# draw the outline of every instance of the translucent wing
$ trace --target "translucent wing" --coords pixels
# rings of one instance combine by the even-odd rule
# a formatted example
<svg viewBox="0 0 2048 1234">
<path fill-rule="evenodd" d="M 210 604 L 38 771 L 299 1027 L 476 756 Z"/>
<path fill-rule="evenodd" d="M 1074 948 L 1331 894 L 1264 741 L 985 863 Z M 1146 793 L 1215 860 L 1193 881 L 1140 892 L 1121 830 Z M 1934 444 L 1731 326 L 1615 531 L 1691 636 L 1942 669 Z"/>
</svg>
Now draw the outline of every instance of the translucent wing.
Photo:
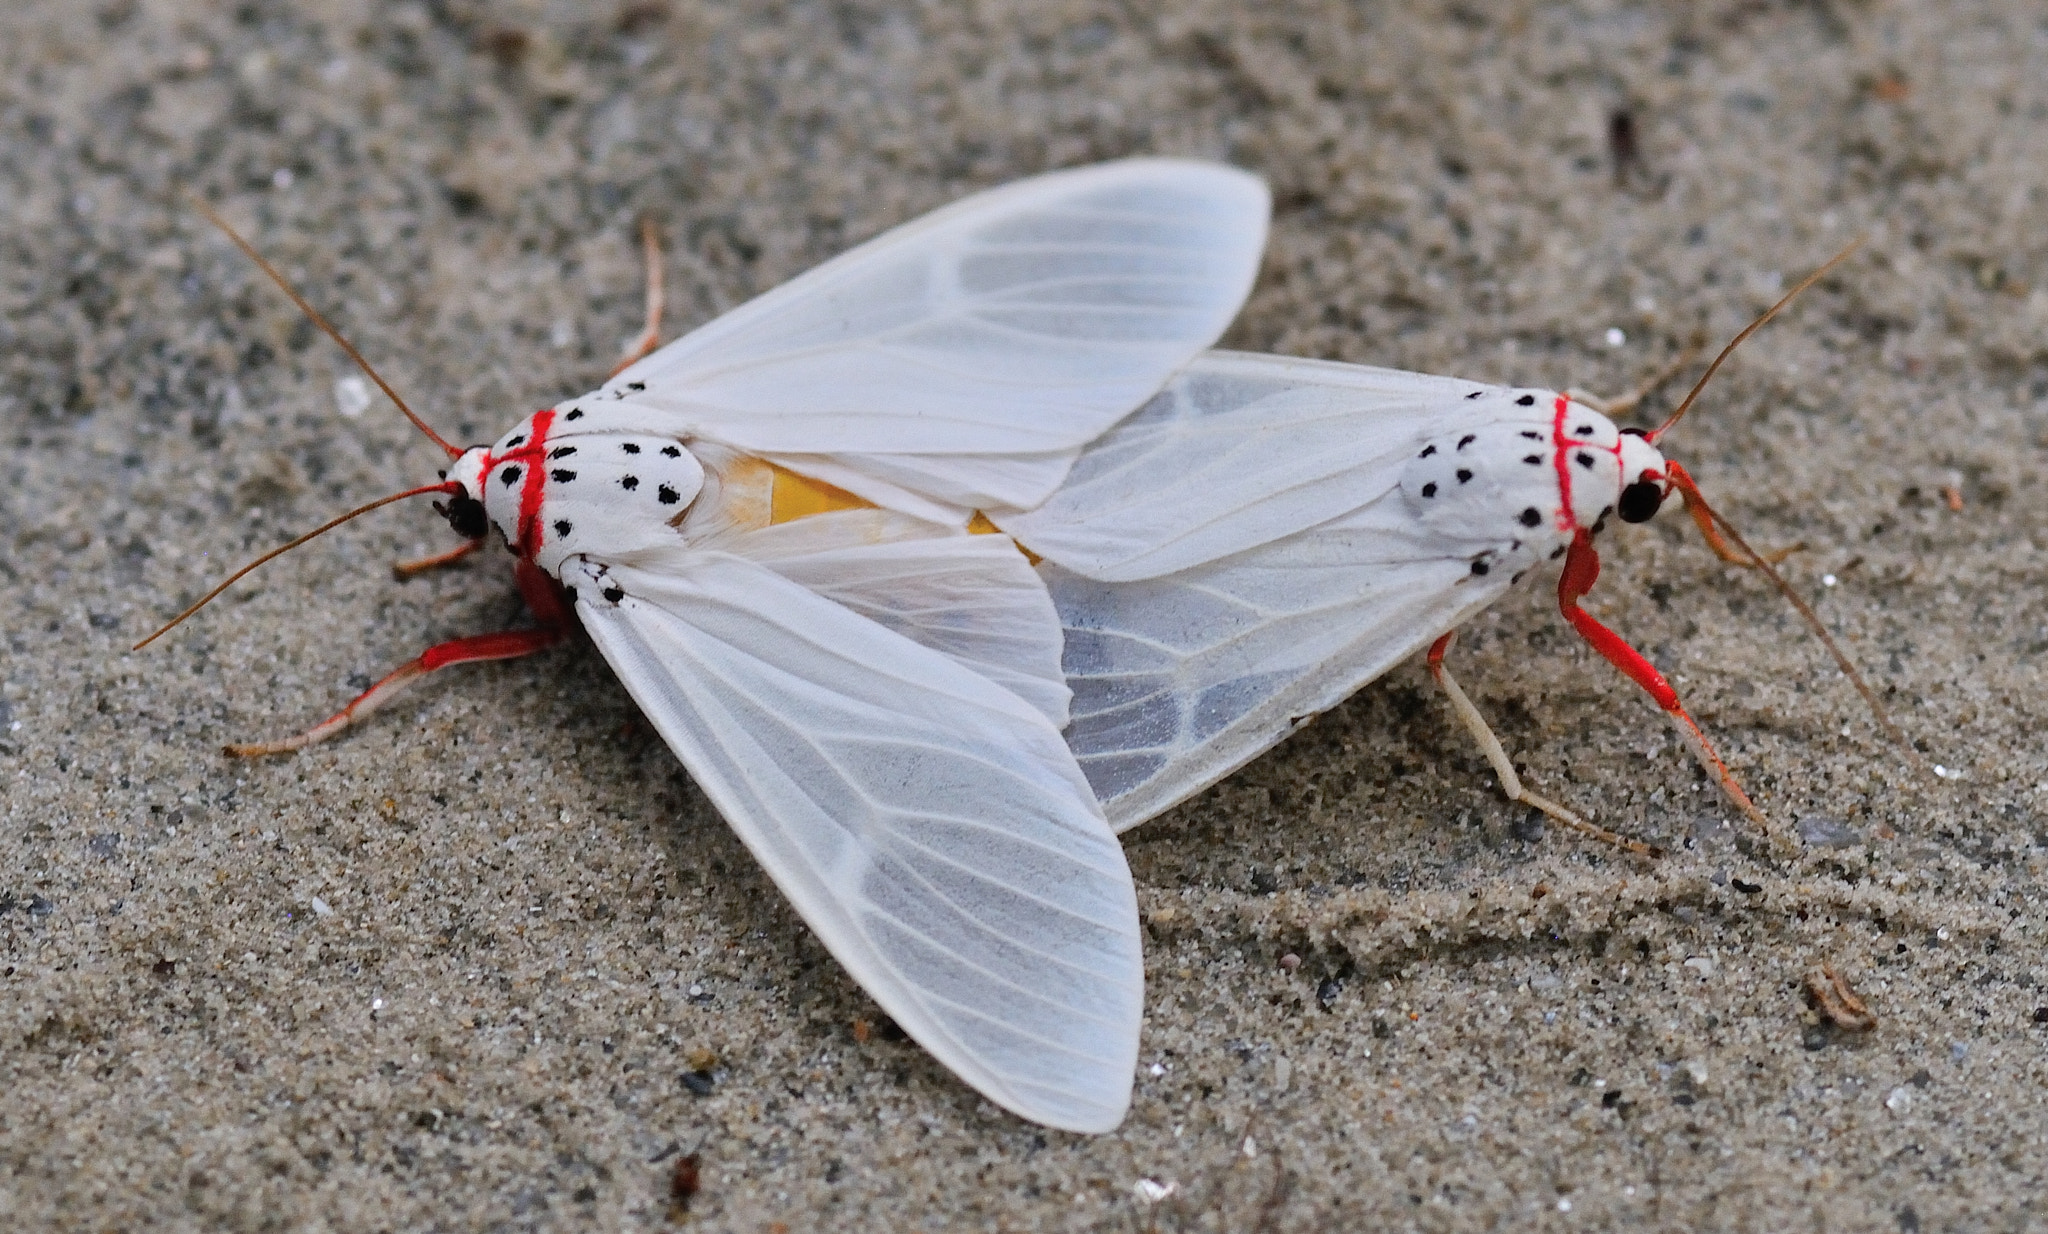
<svg viewBox="0 0 2048 1234">
<path fill-rule="evenodd" d="M 1206 788 L 1280 742 L 1306 719 L 1328 709 L 1497 599 L 1510 584 L 1500 573 L 1482 578 L 1428 537 L 1417 535 L 1396 491 L 1361 511 L 1246 552 L 1156 579 L 1114 584 L 1092 580 L 1049 564 L 1040 566 L 1065 629 L 1064 666 L 1074 695 L 1067 739 L 1116 831 L 1126 830 Z"/>
<path fill-rule="evenodd" d="M 1470 392 L 1498 390 L 1482 383 L 1353 365 L 1215 350 L 1195 360 L 1143 408 L 1087 449 L 1054 495 L 1030 511 L 991 511 L 991 518 L 1034 552 L 1083 575 L 1110 581 L 1157 577 L 1265 544 L 1357 509 L 1398 482 L 1400 469 L 1421 442 L 1452 427 L 1456 410 Z"/>
<path fill-rule="evenodd" d="M 1060 490 L 1035 511 L 995 514 L 998 524 L 1047 561 L 1040 566 L 1065 630 L 1064 666 L 1073 692 L 1068 740 L 1113 824 L 1122 831 L 1213 784 L 1497 598 L 1512 583 L 1506 571 L 1474 575 L 1469 544 L 1419 524 L 1398 490 L 1402 471 L 1426 441 L 1514 406 L 1501 388 L 1456 379 L 1279 357 L 1213 351 L 1194 362 L 1141 411 L 1087 449 Z"/>
<path fill-rule="evenodd" d="M 720 545 L 950 658 L 1041 710 L 1056 729 L 1068 724 L 1070 692 L 1061 669 L 1061 627 L 1044 585 L 1008 536 L 969 535 L 882 510 L 855 510 L 812 516 L 732 538 Z"/>
<path fill-rule="evenodd" d="M 1033 505 L 1057 484 L 1077 449 L 1137 406 L 1225 329 L 1251 286 L 1265 238 L 1269 196 L 1258 178 L 1216 164 L 1144 158 L 1052 173 L 973 196 L 884 234 L 694 331 L 619 374 L 594 395 L 562 405 L 592 414 L 629 413 L 637 429 L 706 437 L 808 472 L 827 459 L 854 473 L 831 481 L 885 505 L 903 493 L 935 497 L 959 508 Z M 867 456 L 887 457 L 887 479 L 861 466 Z"/>
<path fill-rule="evenodd" d="M 709 551 L 657 573 L 572 559 L 563 569 L 584 625 L 650 720 L 829 950 L 907 1032 L 986 1097 L 1026 1117 L 1062 1129 L 1102 1133 L 1119 1123 L 1130 1097 L 1142 1004 L 1142 965 L 1134 889 L 1120 849 L 1059 735 L 1040 712 L 958 664 L 751 561 Z"/>
</svg>

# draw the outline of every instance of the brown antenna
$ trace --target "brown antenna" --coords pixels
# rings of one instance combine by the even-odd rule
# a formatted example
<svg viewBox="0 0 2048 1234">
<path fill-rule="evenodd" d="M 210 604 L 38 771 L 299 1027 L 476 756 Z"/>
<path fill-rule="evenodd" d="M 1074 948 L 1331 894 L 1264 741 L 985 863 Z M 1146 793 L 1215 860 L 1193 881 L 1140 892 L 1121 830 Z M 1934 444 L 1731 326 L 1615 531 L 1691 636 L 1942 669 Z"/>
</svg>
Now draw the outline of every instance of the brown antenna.
<svg viewBox="0 0 2048 1234">
<path fill-rule="evenodd" d="M 1861 245 L 1864 237 L 1859 237 L 1795 286 L 1733 338 L 1716 357 L 1673 413 L 1660 426 L 1644 435 L 1654 444 L 1683 417 L 1724 362 L 1738 346 L 1774 317 L 1797 297 L 1844 260 Z"/>
<path fill-rule="evenodd" d="M 278 286 L 313 323 L 339 345 L 354 362 L 392 401 L 415 427 L 446 452 L 451 459 L 460 457 L 463 452 L 445 440 L 422 420 L 370 364 L 286 279 L 204 200 L 195 194 L 191 199 L 196 208 L 217 227 Z"/>
<path fill-rule="evenodd" d="M 142 649 L 191 616 L 222 593 L 235 582 L 269 561 L 361 515 L 410 497 L 432 493 L 456 494 L 462 491 L 461 486 L 451 480 L 408 490 L 381 498 L 343 514 L 280 547 L 268 552 L 241 568 L 151 635 L 135 645 L 131 650 Z"/>
</svg>

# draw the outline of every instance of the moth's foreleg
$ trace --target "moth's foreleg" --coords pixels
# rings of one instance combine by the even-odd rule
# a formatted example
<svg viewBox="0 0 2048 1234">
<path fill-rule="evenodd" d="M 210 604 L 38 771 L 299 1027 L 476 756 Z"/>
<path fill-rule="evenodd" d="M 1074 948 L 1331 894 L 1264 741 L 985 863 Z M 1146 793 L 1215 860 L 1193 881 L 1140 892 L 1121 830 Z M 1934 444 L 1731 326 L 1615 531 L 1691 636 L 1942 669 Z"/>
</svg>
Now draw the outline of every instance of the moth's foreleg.
<svg viewBox="0 0 2048 1234">
<path fill-rule="evenodd" d="M 391 702 L 415 681 L 437 670 L 459 664 L 515 658 L 545 650 L 561 642 L 565 635 L 561 626 L 505 631 L 468 637 L 435 645 L 382 679 L 331 718 L 298 735 L 270 742 L 228 744 L 224 752 L 234 757 L 255 757 L 293 751 L 330 739 Z"/>
<path fill-rule="evenodd" d="M 449 565 L 461 560 L 481 547 L 485 541 L 481 538 L 466 541 L 451 550 L 413 560 L 394 563 L 392 569 L 394 576 L 402 581 L 424 572 Z"/>
<path fill-rule="evenodd" d="M 1561 805 L 1528 791 L 1522 784 L 1502 744 L 1444 664 L 1444 657 L 1455 638 L 1455 630 L 1445 634 L 1433 644 L 1428 654 L 1428 665 L 1433 678 L 1445 694 L 1457 716 L 1471 734 L 1494 769 L 1504 794 L 1512 800 L 1538 810 L 1566 827 L 1611 845 L 1648 857 L 1662 857 L 1661 850 L 1590 823 Z"/>
<path fill-rule="evenodd" d="M 1559 583 L 1559 611 L 1592 648 L 1630 678 L 1655 701 L 1700 764 L 1716 782 L 1726 797 L 1767 835 L 1778 835 L 1762 812 L 1753 804 L 1661 673 L 1621 637 L 1578 605 L 1598 578 L 1599 560 L 1590 537 L 1582 530 L 1575 535 Z"/>
</svg>

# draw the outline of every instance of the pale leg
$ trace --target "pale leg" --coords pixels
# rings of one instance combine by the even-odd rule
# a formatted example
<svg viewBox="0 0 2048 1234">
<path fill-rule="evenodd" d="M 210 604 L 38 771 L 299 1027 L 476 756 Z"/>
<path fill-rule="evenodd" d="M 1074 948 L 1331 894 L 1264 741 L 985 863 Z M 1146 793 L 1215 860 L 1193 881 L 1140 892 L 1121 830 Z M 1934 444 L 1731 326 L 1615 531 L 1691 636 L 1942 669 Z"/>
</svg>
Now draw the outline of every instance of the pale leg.
<svg viewBox="0 0 2048 1234">
<path fill-rule="evenodd" d="M 1444 664 L 1444 656 L 1456 636 L 1453 630 L 1445 634 L 1432 646 L 1428 654 L 1428 665 L 1434 679 L 1445 694 L 1456 714 L 1480 747 L 1496 774 L 1504 794 L 1514 801 L 1534 808 L 1563 825 L 1590 837 L 1643 856 L 1662 857 L 1662 850 L 1589 823 L 1561 805 L 1528 791 L 1522 784 L 1502 744 Z"/>
</svg>

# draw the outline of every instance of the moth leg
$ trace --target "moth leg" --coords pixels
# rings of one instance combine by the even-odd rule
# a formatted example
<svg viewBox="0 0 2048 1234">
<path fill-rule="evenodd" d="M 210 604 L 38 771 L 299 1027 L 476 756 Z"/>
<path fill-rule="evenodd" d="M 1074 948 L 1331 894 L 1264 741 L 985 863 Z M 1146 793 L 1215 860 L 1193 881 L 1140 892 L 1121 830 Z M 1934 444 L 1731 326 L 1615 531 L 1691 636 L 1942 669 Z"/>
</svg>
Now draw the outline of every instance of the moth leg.
<svg viewBox="0 0 2048 1234">
<path fill-rule="evenodd" d="M 382 679 L 331 718 L 298 735 L 270 742 L 230 744 L 223 748 L 231 756 L 248 758 L 293 751 L 327 740 L 385 706 L 417 680 L 434 671 L 457 664 L 514 658 L 545 650 L 563 640 L 561 628 L 538 628 L 472 636 L 435 645 Z"/>
<path fill-rule="evenodd" d="M 327 720 L 302 733 L 276 741 L 228 744 L 223 751 L 233 757 L 251 758 L 297 750 L 330 739 L 388 704 L 417 680 L 437 670 L 459 664 L 516 658 L 549 649 L 565 639 L 571 614 L 552 580 L 529 562 L 521 560 L 515 576 L 524 599 L 542 623 L 535 628 L 476 635 L 437 644 L 390 673 Z"/>
<path fill-rule="evenodd" d="M 1582 529 L 1575 534 L 1560 578 L 1558 595 L 1561 613 L 1591 647 L 1639 685 L 1661 707 L 1674 729 L 1731 802 L 1768 835 L 1777 836 L 1770 823 L 1741 788 L 1661 673 L 1627 642 L 1580 607 L 1579 600 L 1589 593 L 1598 576 L 1600 563 L 1590 536 Z"/>
<path fill-rule="evenodd" d="M 1662 857 L 1661 851 L 1652 846 L 1630 839 L 1586 821 L 1561 805 L 1528 791 L 1522 784 L 1504 748 L 1483 717 L 1444 664 L 1444 657 L 1456 637 L 1454 629 L 1440 637 L 1429 650 L 1427 661 L 1431 674 L 1450 702 L 1454 711 L 1477 743 L 1494 770 L 1505 795 L 1513 801 L 1535 808 L 1564 826 L 1611 845 L 1648 857 Z"/>
<path fill-rule="evenodd" d="M 1700 350 L 1700 342 L 1696 340 L 1689 344 L 1672 360 L 1629 393 L 1614 399 L 1603 399 L 1586 392 L 1575 389 L 1566 391 L 1568 398 L 1611 418 L 1627 415 L 1644 399 L 1668 382 L 1696 358 Z"/>
<path fill-rule="evenodd" d="M 394 563 L 392 569 L 394 576 L 402 581 L 424 572 L 453 564 L 479 549 L 485 543 L 481 537 L 464 543 L 444 552 L 413 560 Z"/>
<path fill-rule="evenodd" d="M 627 344 L 621 359 L 606 375 L 607 381 L 655 350 L 660 345 L 660 324 L 665 308 L 665 290 L 660 239 L 657 225 L 650 215 L 641 218 L 641 234 L 646 274 L 646 317 L 643 333 Z"/>
<path fill-rule="evenodd" d="M 1687 513 L 1693 519 L 1710 549 L 1723 561 L 1747 568 L 1757 568 L 1757 562 L 1748 555 L 1729 545 L 1714 523 L 1711 512 L 1700 497 L 1696 486 L 1686 469 L 1675 462 L 1669 462 L 1668 467 Z M 1771 565 L 1779 564 L 1796 552 L 1802 551 L 1808 546 L 1802 540 L 1789 547 L 1757 554 Z"/>
</svg>

